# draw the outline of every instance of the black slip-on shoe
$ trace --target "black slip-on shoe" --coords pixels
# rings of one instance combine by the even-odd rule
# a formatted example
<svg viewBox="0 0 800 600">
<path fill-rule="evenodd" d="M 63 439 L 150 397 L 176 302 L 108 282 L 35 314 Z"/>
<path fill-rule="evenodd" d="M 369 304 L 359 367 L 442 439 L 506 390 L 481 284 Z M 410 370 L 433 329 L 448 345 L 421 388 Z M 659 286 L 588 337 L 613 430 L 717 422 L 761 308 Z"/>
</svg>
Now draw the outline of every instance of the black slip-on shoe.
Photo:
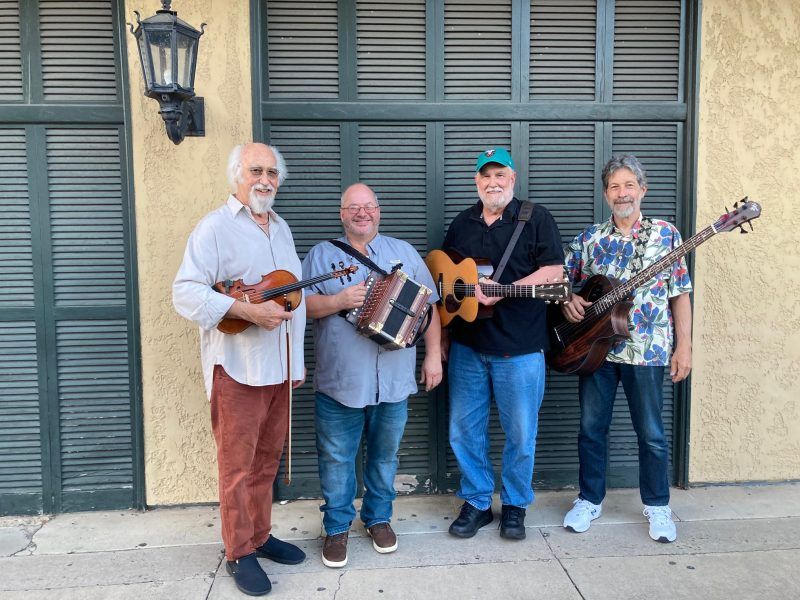
<svg viewBox="0 0 800 600">
<path fill-rule="evenodd" d="M 298 547 L 290 543 L 280 540 L 271 534 L 266 542 L 256 549 L 257 556 L 268 559 L 281 564 L 294 565 L 303 562 L 307 555 Z"/>
<path fill-rule="evenodd" d="M 260 596 L 268 594 L 271 590 L 271 583 L 268 577 L 259 564 L 255 552 L 247 555 L 233 561 L 226 561 L 226 568 L 228 572 L 232 577 L 238 589 L 245 594 L 253 596 Z"/>
<path fill-rule="evenodd" d="M 449 527 L 449 533 L 457 537 L 468 538 L 473 537 L 481 527 L 485 526 L 493 521 L 493 516 L 491 508 L 481 511 L 465 501 L 461 508 L 459 516 Z"/>
<path fill-rule="evenodd" d="M 525 527 L 524 523 L 526 510 L 523 508 L 511 505 L 503 505 L 502 510 L 500 524 L 500 536 L 505 538 L 519 540 L 524 539 L 526 535 Z"/>
</svg>

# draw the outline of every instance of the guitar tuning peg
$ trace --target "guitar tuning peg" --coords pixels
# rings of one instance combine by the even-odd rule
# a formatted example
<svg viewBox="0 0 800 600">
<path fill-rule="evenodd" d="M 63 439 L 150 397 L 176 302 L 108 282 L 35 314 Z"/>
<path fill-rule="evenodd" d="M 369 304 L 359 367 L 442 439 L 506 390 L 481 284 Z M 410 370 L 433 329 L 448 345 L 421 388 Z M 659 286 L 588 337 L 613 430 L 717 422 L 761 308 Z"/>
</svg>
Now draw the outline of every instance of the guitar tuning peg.
<svg viewBox="0 0 800 600">
<path fill-rule="evenodd" d="M 729 208 L 726 206 L 725 207 L 726 212 L 731 212 Z"/>
<path fill-rule="evenodd" d="M 733 207 L 734 205 L 734 209 L 738 209 L 739 203 L 739 201 L 735 201 Z"/>
<path fill-rule="evenodd" d="M 747 234 L 748 232 L 744 229 L 743 225 L 740 225 L 740 233 L 743 234 Z"/>
<path fill-rule="evenodd" d="M 751 221 L 748 221 L 747 223 L 750 229 L 750 231 L 754 231 L 753 226 Z"/>
</svg>

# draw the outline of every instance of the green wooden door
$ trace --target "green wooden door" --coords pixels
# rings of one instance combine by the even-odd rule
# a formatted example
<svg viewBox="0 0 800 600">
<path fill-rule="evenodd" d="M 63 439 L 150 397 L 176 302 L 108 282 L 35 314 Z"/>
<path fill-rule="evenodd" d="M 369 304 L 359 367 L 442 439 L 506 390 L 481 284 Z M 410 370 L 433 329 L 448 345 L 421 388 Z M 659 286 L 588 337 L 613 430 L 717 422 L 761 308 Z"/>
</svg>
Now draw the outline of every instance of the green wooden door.
<svg viewBox="0 0 800 600">
<path fill-rule="evenodd" d="M 0 514 L 47 512 L 142 506 L 139 393 L 133 295 L 133 228 L 128 179 L 128 146 L 123 107 L 123 82 L 120 69 L 121 1 L 99 0 L 77 3 L 54 0 L 0 0 L 0 251 L 0 386 Z"/>
<path fill-rule="evenodd" d="M 382 203 L 382 232 L 408 240 L 422 253 L 441 244 L 447 225 L 458 212 L 477 200 L 472 171 L 476 154 L 491 146 L 510 148 L 517 164 L 517 195 L 545 205 L 557 219 L 565 244 L 584 226 L 608 218 L 598 171 L 613 152 L 636 152 L 650 172 L 650 191 L 643 210 L 650 216 L 670 219 L 687 234 L 691 211 L 691 59 L 695 42 L 691 23 L 698 8 L 690 0 L 443 0 L 372 1 L 321 0 L 310 3 L 264 0 L 255 3 L 254 55 L 256 132 L 285 152 L 291 175 L 280 191 L 277 208 L 290 222 L 301 256 L 315 243 L 340 233 L 338 206 L 341 189 L 359 179 L 375 187 Z M 458 468 L 448 446 L 446 385 L 429 396 L 423 392 L 411 397 L 409 422 L 402 445 L 397 486 L 399 490 L 427 492 L 457 488 Z M 534 481 L 544 486 L 577 485 L 577 378 L 550 373 L 541 415 Z M 296 395 L 295 482 L 283 495 L 300 496 L 318 492 L 314 443 L 312 390 L 308 384 Z M 617 404 L 611 436 L 610 479 L 615 486 L 637 484 L 636 440 L 624 401 Z M 667 431 L 680 452 L 672 457 L 679 468 L 682 458 L 680 407 L 687 401 L 665 380 Z M 504 440 L 494 415 L 492 455 L 498 465 Z M 314 369 L 309 347 L 310 376 Z"/>
</svg>

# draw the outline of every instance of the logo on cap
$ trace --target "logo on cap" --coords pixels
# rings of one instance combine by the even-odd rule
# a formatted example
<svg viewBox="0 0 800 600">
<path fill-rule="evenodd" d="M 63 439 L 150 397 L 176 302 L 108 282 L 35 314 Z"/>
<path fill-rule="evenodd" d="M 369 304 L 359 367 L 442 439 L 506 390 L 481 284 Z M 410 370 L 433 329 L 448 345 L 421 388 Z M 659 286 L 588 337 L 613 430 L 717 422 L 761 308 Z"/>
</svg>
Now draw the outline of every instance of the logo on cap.
<svg viewBox="0 0 800 600">
<path fill-rule="evenodd" d="M 495 149 L 491 149 L 486 151 L 485 152 L 485 156 L 490 157 L 494 155 L 495 151 Z"/>
</svg>

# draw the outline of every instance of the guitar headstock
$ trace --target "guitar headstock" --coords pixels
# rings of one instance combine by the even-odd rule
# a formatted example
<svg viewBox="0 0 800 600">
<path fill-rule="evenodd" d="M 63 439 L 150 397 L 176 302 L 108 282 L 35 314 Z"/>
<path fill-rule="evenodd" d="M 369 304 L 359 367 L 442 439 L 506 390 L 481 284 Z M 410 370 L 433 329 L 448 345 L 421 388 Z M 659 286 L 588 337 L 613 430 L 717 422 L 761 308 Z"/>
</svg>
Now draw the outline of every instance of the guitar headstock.
<svg viewBox="0 0 800 600">
<path fill-rule="evenodd" d="M 569 300 L 571 292 L 571 286 L 567 278 L 553 283 L 537 284 L 535 287 L 535 297 L 548 303 L 565 303 Z"/>
<path fill-rule="evenodd" d="M 746 197 L 734 204 L 734 210 L 728 212 L 720 217 L 712 226 L 715 232 L 728 232 L 740 226 L 741 233 L 747 233 L 742 225 L 748 222 L 751 232 L 753 228 L 750 222 L 761 215 L 761 206 Z"/>
</svg>

